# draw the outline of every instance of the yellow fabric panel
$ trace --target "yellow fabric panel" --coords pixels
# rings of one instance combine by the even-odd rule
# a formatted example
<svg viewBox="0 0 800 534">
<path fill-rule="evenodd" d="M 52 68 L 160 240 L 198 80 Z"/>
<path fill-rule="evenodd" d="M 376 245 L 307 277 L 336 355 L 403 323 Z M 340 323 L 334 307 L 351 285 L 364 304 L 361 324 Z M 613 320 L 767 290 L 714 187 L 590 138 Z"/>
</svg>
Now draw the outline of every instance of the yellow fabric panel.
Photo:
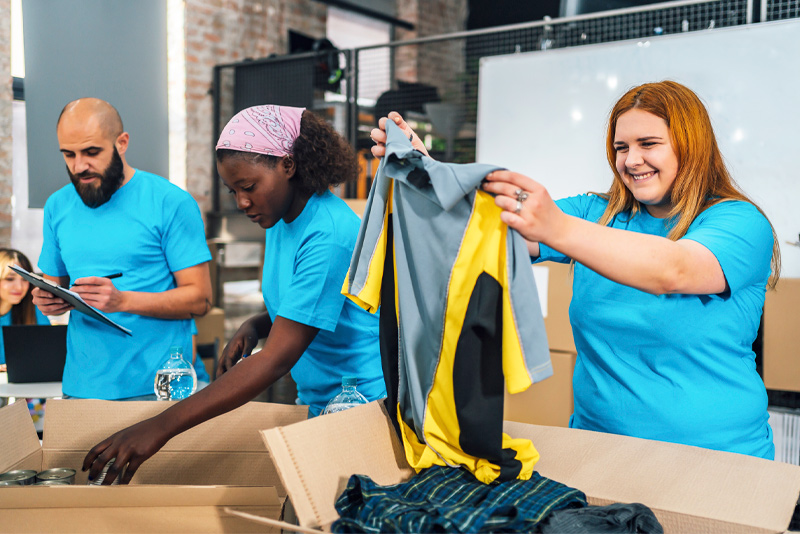
<svg viewBox="0 0 800 534">
<path fill-rule="evenodd" d="M 448 464 L 440 457 L 430 447 L 425 444 L 420 442 L 414 430 L 405 423 L 398 403 L 397 417 L 400 426 L 405 454 L 409 462 L 410 466 L 418 472 L 424 468 L 430 467 L 434 465 L 447 466 Z"/>
<path fill-rule="evenodd" d="M 503 243 L 501 253 L 501 271 L 498 279 L 503 289 L 502 309 L 503 317 L 503 332 L 502 337 L 503 353 L 503 372 L 509 393 L 519 393 L 529 388 L 534 383 L 528 371 L 521 341 L 519 337 L 518 319 L 525 320 L 515 317 L 511 300 L 517 296 L 511 294 L 511 289 L 509 277 L 507 255 L 507 232 L 512 231 L 502 222 L 503 228 Z M 499 214 L 502 210 L 494 204 L 492 198 L 492 203 L 497 211 L 496 219 L 500 221 Z M 481 191 L 483 195 L 490 196 Z"/>
<path fill-rule="evenodd" d="M 499 281 L 505 288 L 508 284 L 505 249 L 507 227 L 499 219 L 500 208 L 495 206 L 493 196 L 478 190 L 471 215 L 449 282 L 443 340 L 432 387 L 427 400 L 423 434 L 426 442 L 435 452 L 431 454 L 414 444 L 406 444 L 406 455 L 410 465 L 419 469 L 441 464 L 440 455 L 447 463 L 464 465 L 481 481 L 487 483 L 494 481 L 500 474 L 500 468 L 487 460 L 471 456 L 460 450 L 460 428 L 455 407 L 452 374 L 457 344 L 462 331 L 467 308 L 478 277 L 485 272 Z M 513 439 L 504 434 L 502 447 L 514 449 L 518 460 L 523 464 L 519 478 L 529 478 L 539 455 L 529 440 Z M 504 312 L 503 353 L 509 352 L 508 360 L 522 358 L 520 344 L 513 320 L 506 323 L 505 303 L 508 299 L 504 295 Z M 520 365 L 527 378 L 524 362 L 506 365 L 506 356 L 502 367 L 517 372 Z M 511 335 L 506 336 L 506 328 L 511 329 Z M 405 442 L 412 438 L 404 433 Z M 413 434 L 413 442 L 419 442 Z"/>
<path fill-rule="evenodd" d="M 392 195 L 393 187 L 391 187 L 389 193 L 387 200 L 387 208 L 384 214 L 382 229 L 377 242 L 374 248 L 367 273 L 368 273 L 364 286 L 360 292 L 355 295 L 350 293 L 350 289 L 348 285 L 349 275 L 349 270 L 342 289 L 342 293 L 358 305 L 371 313 L 376 313 L 380 305 L 380 295 L 387 244 L 389 217 L 391 210 Z"/>
</svg>

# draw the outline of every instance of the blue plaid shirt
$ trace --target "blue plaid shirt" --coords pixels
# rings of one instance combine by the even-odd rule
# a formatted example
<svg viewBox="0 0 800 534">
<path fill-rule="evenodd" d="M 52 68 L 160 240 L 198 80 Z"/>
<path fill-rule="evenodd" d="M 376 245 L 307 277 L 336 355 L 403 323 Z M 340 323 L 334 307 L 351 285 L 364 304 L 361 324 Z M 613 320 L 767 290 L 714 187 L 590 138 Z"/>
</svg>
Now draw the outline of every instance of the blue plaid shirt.
<svg viewBox="0 0 800 534">
<path fill-rule="evenodd" d="M 530 480 L 512 480 L 487 484 L 480 482 L 468 471 L 458 468 L 435 466 L 424 470 L 405 483 L 388 486 L 378 486 L 368 476 L 352 475 L 344 492 L 338 499 L 335 506 L 341 518 L 332 524 L 332 532 L 358 532 L 369 533 L 392 532 L 493 532 L 530 531 L 552 511 L 588 506 L 583 492 L 541 476 L 535 471 Z"/>
</svg>

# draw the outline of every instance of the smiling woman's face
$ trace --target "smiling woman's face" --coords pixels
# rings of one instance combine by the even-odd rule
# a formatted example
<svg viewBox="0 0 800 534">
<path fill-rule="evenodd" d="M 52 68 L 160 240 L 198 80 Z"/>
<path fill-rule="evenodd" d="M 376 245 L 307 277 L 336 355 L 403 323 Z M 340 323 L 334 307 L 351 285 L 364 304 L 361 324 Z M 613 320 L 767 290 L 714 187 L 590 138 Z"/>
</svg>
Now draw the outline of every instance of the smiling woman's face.
<svg viewBox="0 0 800 534">
<path fill-rule="evenodd" d="M 26 281 L 18 274 L 9 269 L 7 269 L 5 274 L 0 279 L 0 303 L 10 307 L 19 304 L 26 295 L 29 290 L 30 283 Z"/>
<path fill-rule="evenodd" d="M 671 142 L 668 124 L 663 119 L 651 113 L 634 108 L 620 115 L 617 121 L 614 139 L 614 146 L 616 150 L 616 168 L 626 186 L 637 200 L 646 206 L 647 211 L 654 217 L 663 218 L 667 216 L 672 207 L 671 192 L 677 174 L 679 163 Z"/>
</svg>

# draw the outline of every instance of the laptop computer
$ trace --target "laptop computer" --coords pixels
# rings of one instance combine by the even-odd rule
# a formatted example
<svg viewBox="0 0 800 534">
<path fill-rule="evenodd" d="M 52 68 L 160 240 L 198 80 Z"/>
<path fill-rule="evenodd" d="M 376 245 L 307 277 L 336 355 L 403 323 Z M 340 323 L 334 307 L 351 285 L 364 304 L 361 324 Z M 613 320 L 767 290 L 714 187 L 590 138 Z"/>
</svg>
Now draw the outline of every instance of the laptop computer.
<svg viewBox="0 0 800 534">
<path fill-rule="evenodd" d="M 15 325 L 13 326 L 3 326 L 3 338 L 8 378 L 9 383 L 61 382 L 66 358 L 66 341 L 67 325 Z"/>
</svg>

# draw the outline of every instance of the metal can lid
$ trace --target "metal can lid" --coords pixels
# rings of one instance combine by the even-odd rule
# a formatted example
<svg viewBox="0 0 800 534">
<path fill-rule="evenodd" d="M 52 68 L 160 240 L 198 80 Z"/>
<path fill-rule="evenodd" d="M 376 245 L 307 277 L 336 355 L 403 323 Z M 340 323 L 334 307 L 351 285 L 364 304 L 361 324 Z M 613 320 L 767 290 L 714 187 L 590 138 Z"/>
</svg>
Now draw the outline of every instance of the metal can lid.
<svg viewBox="0 0 800 534">
<path fill-rule="evenodd" d="M 70 485 L 69 482 L 62 480 L 44 480 L 37 482 L 33 485 L 48 486 L 59 486 Z"/>
<path fill-rule="evenodd" d="M 20 481 L 24 483 L 24 481 L 33 481 L 36 476 L 36 471 L 32 470 L 13 470 L 0 474 L 0 480 L 5 480 Z"/>
<path fill-rule="evenodd" d="M 39 472 L 36 476 L 37 480 L 41 481 L 50 480 L 59 480 L 73 478 L 73 480 L 77 472 L 73 469 L 67 468 L 52 468 Z"/>
<path fill-rule="evenodd" d="M 14 480 L 0 480 L 0 486 L 21 486 L 22 484 L 21 482 Z"/>
</svg>

